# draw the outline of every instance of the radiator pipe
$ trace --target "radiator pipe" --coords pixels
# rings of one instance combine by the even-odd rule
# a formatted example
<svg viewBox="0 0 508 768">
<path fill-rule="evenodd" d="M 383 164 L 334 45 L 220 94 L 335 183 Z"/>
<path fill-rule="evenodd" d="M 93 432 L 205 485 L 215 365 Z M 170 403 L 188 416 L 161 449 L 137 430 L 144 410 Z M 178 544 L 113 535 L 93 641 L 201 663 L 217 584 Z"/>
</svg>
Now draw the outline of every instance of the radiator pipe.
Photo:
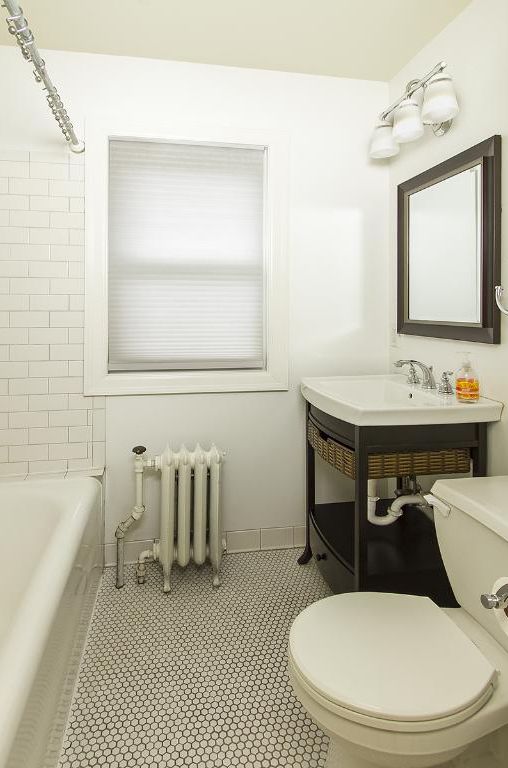
<svg viewBox="0 0 508 768">
<path fill-rule="evenodd" d="M 156 559 L 157 555 L 154 551 L 154 549 L 149 549 L 141 552 L 138 558 L 136 569 L 136 576 L 138 584 L 144 584 L 146 577 L 146 562 Z M 155 548 L 155 542 L 154 545 Z"/>
<path fill-rule="evenodd" d="M 141 518 L 145 510 L 143 499 L 143 472 L 145 463 L 143 457 L 146 450 L 145 446 L 137 446 L 132 450 L 135 455 L 134 461 L 135 481 L 135 504 L 128 518 L 120 523 L 115 531 L 115 535 L 117 543 L 117 562 L 116 587 L 121 589 L 124 585 L 124 542 L 125 534 L 129 529 L 133 523 Z"/>
</svg>

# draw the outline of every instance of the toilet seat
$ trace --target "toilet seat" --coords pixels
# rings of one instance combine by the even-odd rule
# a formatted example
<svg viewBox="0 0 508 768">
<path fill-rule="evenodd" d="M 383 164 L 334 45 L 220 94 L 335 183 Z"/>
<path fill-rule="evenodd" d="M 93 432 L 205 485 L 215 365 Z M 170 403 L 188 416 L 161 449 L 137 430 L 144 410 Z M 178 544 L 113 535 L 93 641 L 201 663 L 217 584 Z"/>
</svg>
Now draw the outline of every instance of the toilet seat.
<svg viewBox="0 0 508 768">
<path fill-rule="evenodd" d="M 346 718 L 374 727 L 398 731 L 422 731 L 439 729 L 465 720 L 481 708 L 492 695 L 497 673 L 495 669 L 469 638 L 441 609 L 426 597 L 380 593 L 346 593 L 321 600 L 308 607 L 296 619 L 291 630 L 289 645 L 292 672 L 302 685 L 324 706 Z"/>
</svg>

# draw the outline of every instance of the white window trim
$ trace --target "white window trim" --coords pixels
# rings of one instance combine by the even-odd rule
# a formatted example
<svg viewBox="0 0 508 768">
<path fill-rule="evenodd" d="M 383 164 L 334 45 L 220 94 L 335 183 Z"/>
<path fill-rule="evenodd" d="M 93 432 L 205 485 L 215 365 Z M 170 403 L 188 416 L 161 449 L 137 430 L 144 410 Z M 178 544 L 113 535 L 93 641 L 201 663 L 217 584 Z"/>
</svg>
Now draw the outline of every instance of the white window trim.
<svg viewBox="0 0 508 768">
<path fill-rule="evenodd" d="M 85 196 L 86 226 L 84 393 L 88 395 L 113 395 L 288 390 L 288 270 L 286 244 L 288 158 L 288 142 L 284 136 L 272 132 L 179 124 L 168 133 L 167 128 L 155 129 L 153 124 L 130 124 L 113 118 L 86 124 Z M 263 370 L 108 372 L 108 249 L 108 146 L 110 137 L 183 142 L 267 147 L 265 257 L 266 345 L 267 368 Z"/>
</svg>

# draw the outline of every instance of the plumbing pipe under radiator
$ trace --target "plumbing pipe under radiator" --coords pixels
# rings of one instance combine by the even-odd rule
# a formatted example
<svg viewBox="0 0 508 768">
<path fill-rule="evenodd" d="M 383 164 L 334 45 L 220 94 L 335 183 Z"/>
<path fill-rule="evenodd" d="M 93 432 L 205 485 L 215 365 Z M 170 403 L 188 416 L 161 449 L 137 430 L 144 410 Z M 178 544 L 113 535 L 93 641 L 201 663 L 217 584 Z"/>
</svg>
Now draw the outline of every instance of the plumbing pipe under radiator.
<svg viewBox="0 0 508 768">
<path fill-rule="evenodd" d="M 136 455 L 134 460 L 135 482 L 135 504 L 128 518 L 120 523 L 115 531 L 115 535 L 117 542 L 117 564 L 116 587 L 121 589 L 124 585 L 124 542 L 125 534 L 132 524 L 141 518 L 145 510 L 143 499 L 143 473 L 145 462 L 143 458 L 143 454 L 147 449 L 143 446 L 137 446 L 132 450 Z"/>
</svg>

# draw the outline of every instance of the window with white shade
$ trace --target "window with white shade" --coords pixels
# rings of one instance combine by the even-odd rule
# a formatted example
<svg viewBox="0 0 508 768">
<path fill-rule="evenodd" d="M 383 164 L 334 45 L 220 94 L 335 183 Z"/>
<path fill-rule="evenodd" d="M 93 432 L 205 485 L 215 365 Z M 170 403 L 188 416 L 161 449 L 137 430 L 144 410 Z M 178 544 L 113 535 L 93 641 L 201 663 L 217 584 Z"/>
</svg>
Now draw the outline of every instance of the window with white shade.
<svg viewBox="0 0 508 768">
<path fill-rule="evenodd" d="M 85 166 L 86 252 L 85 341 L 85 394 L 126 394 L 276 390 L 287 389 L 287 338 L 288 286 L 285 244 L 287 144 L 281 136 L 250 130 L 239 132 L 220 127 L 205 130 L 188 127 L 173 135 L 140 126 L 130 130 L 107 117 L 87 125 L 87 157 Z"/>
<path fill-rule="evenodd" d="M 149 141 L 111 140 L 109 146 L 109 338 L 108 371 L 211 369 L 264 369 L 265 360 L 264 253 L 264 183 L 265 149 Z"/>
</svg>

